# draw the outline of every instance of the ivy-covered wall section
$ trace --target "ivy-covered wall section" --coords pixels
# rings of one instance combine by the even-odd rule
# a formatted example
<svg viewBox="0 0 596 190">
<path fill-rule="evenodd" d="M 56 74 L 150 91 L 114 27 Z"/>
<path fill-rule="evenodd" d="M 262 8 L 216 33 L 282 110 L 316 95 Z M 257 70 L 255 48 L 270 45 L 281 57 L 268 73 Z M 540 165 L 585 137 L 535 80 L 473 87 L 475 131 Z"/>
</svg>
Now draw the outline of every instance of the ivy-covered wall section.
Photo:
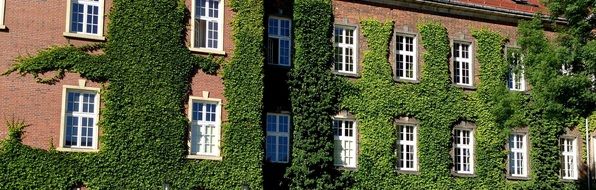
<svg viewBox="0 0 596 190">
<path fill-rule="evenodd" d="M 169 184 L 174 189 L 239 189 L 245 186 L 255 189 L 262 188 L 263 133 L 261 128 L 263 44 L 263 0 L 234 0 L 231 4 L 236 13 L 234 28 L 235 54 L 230 63 L 224 67 L 225 83 L 229 121 L 223 128 L 223 161 L 195 160 L 186 160 L 187 148 L 185 137 L 188 131 L 188 121 L 184 114 L 190 86 L 190 78 L 200 69 L 207 73 L 214 73 L 218 66 L 215 61 L 192 55 L 184 45 L 182 33 L 185 28 L 185 6 L 183 1 L 140 1 L 114 0 L 113 9 L 110 15 L 108 42 L 102 45 L 81 47 L 63 46 L 42 51 L 36 56 L 19 58 L 17 63 L 7 73 L 31 74 L 41 82 L 51 83 L 60 80 L 65 72 L 75 72 L 88 79 L 99 82 L 109 82 L 102 92 L 102 101 L 106 104 L 101 113 L 101 150 L 97 153 L 68 153 L 33 149 L 20 143 L 23 123 L 13 122 L 8 139 L 2 141 L 0 152 L 0 189 L 64 189 L 84 185 L 92 189 L 162 189 L 164 184 Z M 47 79 L 38 74 L 57 70 L 57 76 Z M 96 49 L 102 49 L 104 54 L 87 54 Z M 158 20 L 153 15 L 161 15 Z"/>
<path fill-rule="evenodd" d="M 523 63 L 527 81 L 532 85 L 529 93 L 508 91 L 506 81 L 510 66 L 503 53 L 506 39 L 498 33 L 484 29 L 474 29 L 475 57 L 480 65 L 480 82 L 475 91 L 466 91 L 452 84 L 449 69 L 450 44 L 447 29 L 439 23 L 429 21 L 418 24 L 419 38 L 425 50 L 422 56 L 423 67 L 419 83 L 394 82 L 388 56 L 394 23 L 371 20 L 361 21 L 359 30 L 364 34 L 366 45 L 361 78 L 353 80 L 342 80 L 331 73 L 332 56 L 331 31 L 333 24 L 332 0 L 295 0 L 292 8 L 295 55 L 288 81 L 292 114 L 292 155 L 283 180 L 278 176 L 272 177 L 281 184 L 269 185 L 265 175 L 263 115 L 264 111 L 264 0 L 234 0 L 229 3 L 236 13 L 233 24 L 235 48 L 233 58 L 222 66 L 229 121 L 223 125 L 222 161 L 186 160 L 188 122 L 184 115 L 184 107 L 190 87 L 189 80 L 199 69 L 212 74 L 218 70 L 216 61 L 190 54 L 183 42 L 185 5 L 181 2 L 165 0 L 145 1 L 114 0 L 114 7 L 111 13 L 107 43 L 80 47 L 62 46 L 47 49 L 32 57 L 23 57 L 5 73 L 31 74 L 38 82 L 52 84 L 63 78 L 66 72 L 78 73 L 85 78 L 106 84 L 101 94 L 106 107 L 102 109 L 100 126 L 102 130 L 101 149 L 98 153 L 72 153 L 35 149 L 21 144 L 24 121 L 9 121 L 9 137 L 0 143 L 0 189 L 63 189 L 84 185 L 92 189 L 160 189 L 165 182 L 175 189 L 262 189 L 268 187 L 287 187 L 296 189 L 579 189 L 582 184 L 560 180 L 559 136 L 593 112 L 595 96 L 590 89 L 590 67 L 577 63 L 593 63 L 594 44 L 582 47 L 583 58 L 567 58 L 573 47 L 554 43 L 546 38 L 539 20 L 522 22 L 519 28 L 518 43 L 524 56 Z M 350 111 L 357 119 L 359 145 L 357 170 L 344 171 L 333 166 L 333 138 L 331 117 L 340 109 Z M 452 173 L 452 129 L 463 121 L 474 123 L 474 175 L 462 176 Z M 527 127 L 531 146 L 529 179 L 507 180 L 507 140 L 511 131 Z M 405 117 L 417 120 L 417 143 L 418 167 L 416 172 L 402 172 L 397 170 L 396 144 L 397 140 L 396 120 Z M 575 65 L 575 73 L 566 76 L 558 70 L 564 64 Z M 42 74 L 55 71 L 54 77 L 44 78 Z M 593 125 L 596 117 L 593 113 L 589 119 Z M 158 23 L 153 15 L 160 15 Z M 105 53 L 89 53 L 98 50 Z"/>
<path fill-rule="evenodd" d="M 361 28 L 366 39 L 367 47 L 363 64 L 364 69 L 362 78 L 353 83 L 356 90 L 349 95 L 342 104 L 357 116 L 360 137 L 359 142 L 360 147 L 358 168 L 357 172 L 346 174 L 355 176 L 354 188 L 359 189 L 571 189 L 580 188 L 580 184 L 562 181 L 559 176 L 559 155 L 558 138 L 565 126 L 562 117 L 547 116 L 539 110 L 558 104 L 556 97 L 549 100 L 540 97 L 548 96 L 541 90 L 533 90 L 528 94 L 521 92 L 514 92 L 507 89 L 507 75 L 511 68 L 504 55 L 504 46 L 506 39 L 497 33 L 484 29 L 477 29 L 472 32 L 476 42 L 476 58 L 480 64 L 480 81 L 475 92 L 465 92 L 451 83 L 448 66 L 450 49 L 447 31 L 441 24 L 433 22 L 422 23 L 418 26 L 422 43 L 424 47 L 422 76 L 419 84 L 395 83 L 391 76 L 392 72 L 388 62 L 388 48 L 393 24 L 369 20 L 361 22 Z M 475 172 L 473 176 L 459 176 L 452 173 L 451 140 L 453 127 L 462 121 L 475 122 Z M 397 141 L 395 121 L 401 117 L 415 118 L 418 122 L 418 155 L 419 163 L 418 172 L 401 172 L 397 170 L 397 159 L 395 145 Z M 511 131 L 522 129 L 528 127 L 531 146 L 531 172 L 529 178 L 520 180 L 507 179 L 507 141 Z M 524 51 L 538 47 L 530 47 L 525 42 L 543 42 L 539 46 L 549 47 L 538 20 L 521 24 L 519 41 Z M 531 57 L 524 62 L 529 82 L 560 77 L 555 74 L 551 75 L 541 75 L 543 68 L 533 68 L 542 62 L 530 63 Z M 571 113 L 579 113 L 580 109 L 571 109 Z M 532 105 L 537 101 L 542 101 L 541 105 Z M 565 109 L 564 105 L 556 109 Z"/>
<path fill-rule="evenodd" d="M 332 55 L 333 51 L 331 41 L 332 21 L 333 17 L 332 12 L 331 0 L 295 0 L 293 12 L 294 30 L 294 47 L 295 51 L 293 67 L 290 72 L 290 78 L 288 83 L 290 88 L 290 98 L 292 106 L 292 125 L 293 129 L 291 165 L 287 170 L 286 177 L 290 179 L 290 189 L 334 189 L 333 175 L 334 171 L 333 158 L 333 134 L 331 128 L 331 117 L 337 113 L 338 95 L 338 81 L 331 71 Z"/>
</svg>

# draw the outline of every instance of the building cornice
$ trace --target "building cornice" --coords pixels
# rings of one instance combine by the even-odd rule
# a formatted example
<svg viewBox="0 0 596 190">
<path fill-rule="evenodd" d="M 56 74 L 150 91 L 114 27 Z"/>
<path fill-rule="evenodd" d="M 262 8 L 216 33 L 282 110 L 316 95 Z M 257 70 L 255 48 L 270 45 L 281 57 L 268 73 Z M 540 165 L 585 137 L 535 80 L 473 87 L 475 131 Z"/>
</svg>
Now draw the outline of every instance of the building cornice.
<svg viewBox="0 0 596 190">
<path fill-rule="evenodd" d="M 453 0 L 362 0 L 365 2 L 401 7 L 411 9 L 420 10 L 437 14 L 455 15 L 456 16 L 487 20 L 512 24 L 517 24 L 519 20 L 525 20 L 533 18 L 535 13 L 528 12 L 495 7 L 477 4 L 465 3 Z M 555 21 L 563 24 L 567 22 L 562 18 L 557 18 Z M 543 20 L 547 21 L 551 21 L 547 15 L 543 15 Z"/>
</svg>

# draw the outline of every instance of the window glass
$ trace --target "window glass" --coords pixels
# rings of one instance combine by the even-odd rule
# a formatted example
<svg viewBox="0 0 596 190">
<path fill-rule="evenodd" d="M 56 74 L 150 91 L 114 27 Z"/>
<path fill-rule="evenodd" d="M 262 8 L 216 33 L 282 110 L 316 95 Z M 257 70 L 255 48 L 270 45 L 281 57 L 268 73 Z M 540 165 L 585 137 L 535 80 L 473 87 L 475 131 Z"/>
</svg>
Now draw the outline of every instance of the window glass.
<svg viewBox="0 0 596 190">
<path fill-rule="evenodd" d="M 268 24 L 267 55 L 267 63 L 272 65 L 289 66 L 291 65 L 291 46 L 292 42 L 291 35 L 291 22 L 289 19 L 281 18 L 270 17 L 268 20 Z"/>
<path fill-rule="evenodd" d="M 219 156 L 220 123 L 218 119 L 220 114 L 219 106 L 219 102 L 213 102 L 198 100 L 192 100 L 191 109 L 192 119 L 191 123 L 190 136 L 190 154 L 193 155 Z"/>
<path fill-rule="evenodd" d="M 349 167 L 356 167 L 356 130 L 355 121 L 350 119 L 337 119 L 337 118 L 333 120 L 332 126 L 334 134 L 334 163 L 336 166 Z"/>
<path fill-rule="evenodd" d="M 289 134 L 290 128 L 290 119 L 289 115 L 283 114 L 278 114 L 268 113 L 266 123 L 267 128 L 266 135 L 266 160 L 275 163 L 287 163 L 289 160 L 289 152 L 290 138 Z"/>
<path fill-rule="evenodd" d="M 98 110 L 96 106 L 98 99 L 95 91 L 77 90 L 67 90 L 64 120 L 65 127 L 64 146 L 70 148 L 95 148 L 97 139 L 97 126 Z"/>
</svg>

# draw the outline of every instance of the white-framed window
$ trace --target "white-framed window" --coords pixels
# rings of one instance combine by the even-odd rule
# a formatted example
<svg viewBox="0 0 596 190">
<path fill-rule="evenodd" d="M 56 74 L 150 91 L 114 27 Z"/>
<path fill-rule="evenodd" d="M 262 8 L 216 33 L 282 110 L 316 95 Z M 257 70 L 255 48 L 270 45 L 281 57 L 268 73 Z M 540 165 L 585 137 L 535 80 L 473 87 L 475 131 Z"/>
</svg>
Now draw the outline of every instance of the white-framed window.
<svg viewBox="0 0 596 190">
<path fill-rule="evenodd" d="M 467 174 L 474 174 L 474 145 L 473 143 L 474 139 L 473 129 L 454 129 L 454 170 L 456 173 Z"/>
<path fill-rule="evenodd" d="M 291 33 L 291 20 L 286 18 L 272 17 L 268 17 L 268 35 L 267 52 L 267 56 L 268 64 L 274 65 L 287 66 L 291 66 L 291 46 L 292 42 Z"/>
<path fill-rule="evenodd" d="M 590 160 L 592 165 L 596 165 L 596 136 L 592 136 L 591 139 L 592 148 L 589 150 L 592 152 L 589 152 L 593 155 L 592 160 Z"/>
<path fill-rule="evenodd" d="M 453 47 L 453 57 L 454 79 L 454 83 L 459 85 L 463 85 L 470 86 L 473 84 L 473 72 L 472 51 L 472 47 L 471 43 L 461 42 L 454 42 Z"/>
<path fill-rule="evenodd" d="M 520 133 L 510 134 L 508 145 L 509 143 L 509 175 L 515 177 L 528 177 L 528 164 L 527 135 Z"/>
<path fill-rule="evenodd" d="M 224 0 L 192 0 L 192 21 L 191 25 L 192 31 L 191 48 L 223 51 L 223 38 Z"/>
<path fill-rule="evenodd" d="M 517 70 L 514 68 L 510 68 L 510 70 L 508 78 L 508 86 L 509 90 L 516 91 L 525 91 L 526 89 L 524 71 L 524 66 L 521 66 L 517 68 Z"/>
<path fill-rule="evenodd" d="M 563 73 L 561 74 L 567 76 L 572 74 L 573 69 L 573 65 L 567 64 L 562 64 L 560 72 Z"/>
<path fill-rule="evenodd" d="M 189 106 L 190 131 L 189 140 L 189 155 L 194 156 L 204 156 L 219 157 L 220 155 L 221 118 L 221 100 L 217 99 L 206 98 L 190 97 Z"/>
<path fill-rule="evenodd" d="M 67 17 L 67 27 L 66 31 L 69 33 L 98 36 L 103 36 L 104 10 L 104 0 L 67 0 L 68 4 Z"/>
<path fill-rule="evenodd" d="M 517 91 L 525 91 L 526 87 L 525 83 L 524 68 L 523 64 L 522 63 L 523 59 L 523 55 L 518 51 L 516 51 L 512 49 L 509 50 L 513 50 L 507 54 L 509 54 L 508 59 L 510 65 L 508 77 L 508 87 L 510 90 Z"/>
<path fill-rule="evenodd" d="M 275 163 L 288 163 L 289 161 L 290 133 L 290 115 L 286 114 L 281 114 L 267 113 L 266 130 L 266 160 Z"/>
<path fill-rule="evenodd" d="M 404 171 L 418 171 L 417 141 L 417 133 L 415 125 L 399 124 L 397 126 L 398 148 L 397 146 L 398 162 L 398 169 Z"/>
<path fill-rule="evenodd" d="M 357 137 L 356 139 L 357 134 L 356 123 L 354 120 L 350 119 L 338 118 L 334 118 L 333 121 L 334 145 L 334 165 L 343 167 L 354 168 L 356 167 Z"/>
<path fill-rule="evenodd" d="M 334 37 L 335 59 L 334 70 L 341 73 L 356 74 L 357 72 L 357 53 L 358 55 L 357 46 L 357 31 L 355 27 L 343 26 L 339 25 L 335 25 L 334 33 Z"/>
<path fill-rule="evenodd" d="M 0 29 L 4 29 L 5 28 L 4 24 L 5 8 L 5 0 L 0 0 Z"/>
<path fill-rule="evenodd" d="M 99 89 L 82 87 L 64 86 L 63 91 L 63 101 L 62 124 L 61 134 L 62 140 L 59 148 L 96 150 L 98 146 L 98 125 L 97 125 L 99 117 Z"/>
<path fill-rule="evenodd" d="M 578 179 L 578 163 L 577 158 L 577 142 L 576 138 L 561 138 L 560 140 L 561 158 L 561 175 L 563 179 L 567 179 L 574 180 Z"/>
<path fill-rule="evenodd" d="M 396 62 L 397 78 L 400 79 L 413 80 L 417 80 L 417 72 L 418 68 L 417 63 L 417 46 L 416 35 L 398 34 L 396 36 Z"/>
</svg>

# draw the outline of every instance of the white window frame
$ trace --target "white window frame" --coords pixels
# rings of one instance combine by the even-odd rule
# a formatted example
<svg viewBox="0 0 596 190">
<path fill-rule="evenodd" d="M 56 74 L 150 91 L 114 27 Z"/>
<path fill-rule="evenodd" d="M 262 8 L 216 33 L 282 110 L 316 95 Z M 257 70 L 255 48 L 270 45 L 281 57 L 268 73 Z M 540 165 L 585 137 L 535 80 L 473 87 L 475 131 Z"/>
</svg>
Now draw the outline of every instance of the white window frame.
<svg viewBox="0 0 596 190">
<path fill-rule="evenodd" d="M 395 36 L 395 56 L 396 54 L 395 61 L 396 66 L 395 69 L 397 78 L 401 80 L 411 80 L 416 81 L 418 76 L 418 69 L 417 52 L 418 54 L 417 47 L 417 37 L 415 34 L 397 33 Z M 408 56 L 412 56 L 413 58 L 412 62 L 413 66 L 412 70 L 413 72 L 412 77 L 406 77 L 406 68 L 407 64 L 406 60 L 403 60 L 402 67 L 403 69 L 404 67 L 404 76 L 400 76 L 398 59 L 399 60 L 399 55 L 403 55 L 404 57 Z M 413 48 L 412 51 L 407 51 L 406 44 L 407 38 L 412 38 L 412 44 Z M 402 50 L 399 50 L 399 44 L 401 43 L 402 45 Z M 403 41 L 399 42 L 399 37 L 403 37 Z"/>
<path fill-rule="evenodd" d="M 454 161 L 454 172 L 460 174 L 474 174 L 475 167 L 475 154 L 474 145 L 475 141 L 474 136 L 474 131 L 476 130 L 465 128 L 455 128 L 454 131 L 454 149 L 453 153 Z M 458 156 L 455 150 L 459 148 L 461 152 L 462 151 L 466 149 L 469 149 L 470 158 L 469 159 L 469 165 L 470 171 L 465 171 L 463 170 L 464 166 L 464 162 L 458 163 L 456 157 Z M 465 131 L 469 132 L 469 143 L 467 144 L 458 144 L 456 140 L 457 136 L 461 137 L 460 138 L 459 141 L 462 142 L 463 140 L 463 132 Z M 460 156 L 460 160 L 466 159 L 462 153 Z M 457 170 L 457 166 L 455 166 L 459 164 L 460 165 L 460 169 L 463 169 L 461 170 Z M 460 134 L 458 135 L 455 134 L 459 132 Z"/>
<path fill-rule="evenodd" d="M 561 67 L 560 71 L 562 75 L 567 76 L 572 75 L 573 65 L 569 65 L 567 66 L 566 64 L 562 64 Z"/>
<path fill-rule="evenodd" d="M 418 131 L 417 125 L 412 124 L 408 124 L 398 123 L 397 126 L 397 141 L 398 149 L 396 149 L 398 165 L 398 170 L 403 171 L 418 171 L 418 164 L 417 133 L 417 129 Z M 407 168 L 406 166 L 408 161 L 411 161 L 406 158 L 406 153 L 404 152 L 400 152 L 399 149 L 400 148 L 406 146 L 412 146 L 413 148 L 413 160 L 410 160 L 414 163 L 412 168 Z M 412 133 L 413 137 L 413 140 L 411 141 L 406 140 L 402 138 L 400 140 L 400 135 L 403 133 L 407 133 L 407 127 L 412 127 L 413 129 Z M 404 157 L 403 161 L 400 160 L 400 156 L 399 154 Z M 400 167 L 400 163 L 401 165 L 403 167 Z"/>
<path fill-rule="evenodd" d="M 516 91 L 525 91 L 526 89 L 525 74 L 525 68 L 523 64 L 523 55 L 521 54 L 520 53 L 518 58 L 517 55 L 518 53 L 514 52 L 509 52 L 507 58 L 511 58 L 515 60 L 509 60 L 507 61 L 510 63 L 510 67 L 508 75 L 508 83 L 507 83 L 509 90 Z M 514 71 L 514 66 L 518 66 L 521 69 L 517 75 Z M 515 63 L 511 62 L 515 61 Z M 518 78 L 518 74 L 520 75 Z M 517 85 L 519 82 L 519 86 Z M 510 49 L 512 48 L 507 48 Z"/>
<path fill-rule="evenodd" d="M 513 72 L 513 68 L 511 68 L 509 74 L 508 79 L 508 86 L 509 90 L 516 91 L 524 91 L 526 90 L 525 79 L 525 68 L 522 64 L 520 72 L 519 81 L 515 79 L 519 78 L 518 77 L 517 74 Z M 517 86 L 517 83 L 519 83 L 519 86 Z M 510 87 L 509 85 L 510 83 L 511 85 Z"/>
<path fill-rule="evenodd" d="M 0 0 L 0 29 L 4 29 L 7 27 L 4 25 L 5 9 L 5 0 Z"/>
<path fill-rule="evenodd" d="M 592 146 L 591 153 L 593 157 L 592 156 L 591 164 L 592 166 L 596 166 L 596 136 L 591 136 L 591 141 Z M 588 148 L 587 146 L 586 148 Z"/>
<path fill-rule="evenodd" d="M 512 133 L 509 138 L 509 146 L 508 163 L 509 175 L 513 177 L 528 177 L 528 165 L 529 161 L 528 156 L 528 138 L 526 133 Z M 519 142 L 517 137 L 521 136 L 521 147 L 515 147 L 517 142 Z M 515 167 L 521 167 L 521 173 L 516 173 Z M 516 158 L 517 160 L 521 159 L 521 166 L 517 166 Z M 518 154 L 521 154 L 521 158 L 518 157 Z"/>
<path fill-rule="evenodd" d="M 270 63 L 269 56 L 267 59 L 267 64 L 269 65 L 273 65 L 285 67 L 290 67 L 292 64 L 292 46 L 293 48 L 292 30 L 293 24 L 291 19 L 287 18 L 273 16 L 269 16 L 269 17 L 267 21 L 267 32 L 269 29 L 269 21 L 270 19 L 274 19 L 278 20 L 278 33 L 279 35 L 281 29 L 281 25 L 279 21 L 284 20 L 289 21 L 289 36 L 275 35 L 268 33 L 267 39 L 267 43 L 269 43 L 268 40 L 270 38 L 274 38 L 278 39 L 278 43 L 281 43 L 281 40 L 288 40 L 289 42 L 288 63 L 287 65 L 283 64 L 281 64 L 281 55 L 280 51 L 281 45 L 278 44 L 278 62 L 274 64 Z M 269 48 L 268 46 L 266 51 L 269 51 L 270 46 Z"/>
<path fill-rule="evenodd" d="M 458 85 L 467 86 L 473 86 L 474 76 L 474 72 L 473 45 L 471 42 L 459 41 L 454 41 L 452 47 L 452 52 L 453 54 L 452 59 L 453 71 L 454 83 Z M 463 74 L 463 64 L 461 63 L 467 63 L 469 68 L 469 73 L 468 77 L 469 83 L 464 83 L 463 80 L 464 79 Z M 463 58 L 463 51 L 462 45 L 467 45 L 468 47 L 468 58 Z M 460 66 L 458 76 L 459 82 L 456 82 L 456 72 L 458 69 L 456 66 L 455 62 L 459 62 Z M 460 55 L 455 55 L 455 50 L 456 44 L 459 44 L 459 49 Z"/>
<path fill-rule="evenodd" d="M 91 87 L 63 85 L 62 95 L 61 114 L 60 141 L 59 146 L 56 150 L 63 151 L 88 152 L 94 152 L 98 151 L 99 137 L 99 127 L 97 124 L 99 123 L 100 97 L 100 89 Z M 94 114 L 78 113 L 72 113 L 72 115 L 90 117 L 94 119 L 92 146 L 90 147 L 66 145 L 66 119 L 69 114 L 67 114 L 68 93 L 70 92 L 93 93 L 95 94 L 94 103 Z M 77 143 L 81 143 L 80 135 L 82 130 L 82 126 L 79 126 Z M 82 109 L 83 104 L 81 100 L 79 103 L 79 110 L 83 110 Z"/>
<path fill-rule="evenodd" d="M 218 33 L 217 48 L 201 47 L 196 47 L 195 40 L 195 32 L 196 27 L 195 26 L 196 12 L 197 0 L 192 0 L 191 15 L 191 40 L 189 50 L 199 52 L 215 54 L 224 56 L 225 52 L 223 48 L 224 42 L 223 32 L 224 34 L 224 24 L 225 0 L 219 0 L 218 9 L 218 18 L 216 19 L 206 16 L 201 17 L 207 20 L 213 20 L 217 21 L 218 25 Z M 208 38 L 207 31 L 205 31 L 205 39 L 207 42 Z M 207 4 L 206 8 L 208 9 L 209 2 L 206 2 Z M 205 30 L 208 30 L 208 27 L 205 27 Z M 208 1 L 213 1 L 211 0 L 205 0 Z"/>
<path fill-rule="evenodd" d="M 267 117 L 271 116 L 275 116 L 276 118 L 276 130 L 277 131 L 273 132 L 268 131 L 266 127 L 266 138 L 271 137 L 275 137 L 276 141 L 276 145 L 277 147 L 275 152 L 273 153 L 276 155 L 274 160 L 269 160 L 269 162 L 274 163 L 289 163 L 291 155 L 290 144 L 291 144 L 290 133 L 291 129 L 292 131 L 291 120 L 291 115 L 287 114 L 277 113 L 267 113 L 266 115 Z M 287 153 L 287 160 L 281 160 L 280 158 L 279 145 L 279 141 L 280 137 L 285 137 L 289 140 L 285 148 L 287 148 L 288 152 Z M 284 116 L 288 117 L 288 132 L 279 132 L 279 118 L 280 116 Z M 265 157 L 267 157 L 267 153 L 272 150 L 268 150 L 267 143 L 265 143 L 265 149 L 266 149 L 265 153 Z M 268 125 L 267 120 L 266 122 L 266 126 Z"/>
<path fill-rule="evenodd" d="M 100 0 L 97 2 L 91 2 L 91 0 L 67 0 L 66 2 L 67 4 L 66 19 L 65 33 L 64 31 L 63 35 L 68 37 L 85 38 L 95 40 L 106 40 L 103 34 L 104 22 L 104 18 L 105 0 Z M 75 32 L 71 31 L 72 15 L 72 4 L 79 1 L 79 4 L 84 4 L 86 10 L 88 5 L 98 5 L 98 34 L 87 33 L 85 32 L 87 21 L 86 23 L 87 18 L 86 14 L 83 18 L 84 20 L 83 28 L 83 32 Z"/>
<path fill-rule="evenodd" d="M 192 159 L 222 160 L 220 155 L 221 149 L 221 121 L 222 103 L 221 99 L 210 98 L 206 97 L 202 97 L 190 96 L 188 103 L 188 113 L 187 115 L 190 123 L 189 127 L 189 137 L 187 142 L 188 146 L 188 153 L 187 158 Z M 193 147 L 192 140 L 194 135 L 192 128 L 198 125 L 214 125 L 213 133 L 215 137 L 211 140 L 216 144 L 214 150 L 210 153 L 202 152 L 198 152 L 193 155 L 192 148 Z M 215 117 L 215 121 L 211 122 L 205 121 L 193 121 L 193 103 L 216 104 Z M 207 117 L 205 108 L 203 111 L 203 118 Z"/>
<path fill-rule="evenodd" d="M 358 70 L 358 28 L 354 26 L 335 24 L 334 27 L 334 34 L 333 38 L 334 50 L 334 57 L 337 57 L 335 50 L 335 48 L 342 48 L 342 55 L 341 60 L 335 60 L 334 66 L 334 71 L 340 73 L 357 74 Z M 352 49 L 352 57 L 353 61 L 352 66 L 353 68 L 351 72 L 346 69 L 348 65 L 346 62 L 346 55 L 347 49 Z M 342 29 L 342 44 L 335 41 L 335 29 Z M 347 36 L 347 30 L 352 30 L 353 32 L 352 41 L 354 42 L 351 44 L 346 44 Z M 335 65 L 338 64 L 342 64 L 342 68 L 340 71 Z"/>
<path fill-rule="evenodd" d="M 357 123 L 354 119 L 341 116 L 342 115 L 337 115 L 332 118 L 334 122 L 337 121 L 341 122 L 339 130 L 343 133 L 340 137 L 334 133 L 334 148 L 338 140 L 342 149 L 340 153 L 341 163 L 337 163 L 336 157 L 337 153 L 335 147 L 334 149 L 334 165 L 336 166 L 348 168 L 357 168 L 357 150 L 358 146 L 357 137 L 358 132 L 357 127 Z M 345 135 L 346 127 L 345 122 L 352 122 L 352 136 L 350 137 Z M 349 153 L 346 153 L 345 147 L 347 142 L 351 142 L 351 147 L 348 147 L 353 150 Z M 351 158 L 352 161 L 350 163 L 346 163 L 346 158 Z"/>
<path fill-rule="evenodd" d="M 560 137 L 561 159 L 561 175 L 562 179 L 569 180 L 577 180 L 578 178 L 578 155 L 577 138 L 573 137 L 562 137 L 561 139 Z M 568 159 L 572 159 L 574 163 L 570 163 L 572 164 L 571 168 L 567 168 L 569 167 L 566 160 Z M 572 147 L 570 151 L 567 146 L 566 146 L 569 141 L 571 141 L 571 145 Z M 571 171 L 572 172 L 569 177 L 565 173 L 566 169 Z"/>
</svg>

